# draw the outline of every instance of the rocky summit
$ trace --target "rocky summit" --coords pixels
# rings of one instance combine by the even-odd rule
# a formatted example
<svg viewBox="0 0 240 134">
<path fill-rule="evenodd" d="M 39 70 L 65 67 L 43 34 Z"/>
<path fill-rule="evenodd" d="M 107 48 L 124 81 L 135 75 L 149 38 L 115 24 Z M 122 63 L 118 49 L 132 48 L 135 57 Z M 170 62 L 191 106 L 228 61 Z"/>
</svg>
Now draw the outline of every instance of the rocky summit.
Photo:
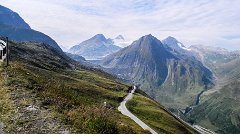
<svg viewBox="0 0 240 134">
<path fill-rule="evenodd" d="M 156 100 L 172 108 L 184 108 L 191 105 L 195 104 L 196 98 L 198 94 L 205 90 L 213 84 L 212 79 L 212 75 L 211 71 L 204 67 L 202 63 L 193 57 L 186 57 L 178 53 L 174 53 L 163 44 L 155 37 L 150 34 L 142 37 L 134 42 L 129 46 L 113 54 L 108 56 L 102 60 L 101 64 L 110 73 L 117 75 L 117 76 L 132 82 L 138 85 L 152 97 Z"/>
</svg>

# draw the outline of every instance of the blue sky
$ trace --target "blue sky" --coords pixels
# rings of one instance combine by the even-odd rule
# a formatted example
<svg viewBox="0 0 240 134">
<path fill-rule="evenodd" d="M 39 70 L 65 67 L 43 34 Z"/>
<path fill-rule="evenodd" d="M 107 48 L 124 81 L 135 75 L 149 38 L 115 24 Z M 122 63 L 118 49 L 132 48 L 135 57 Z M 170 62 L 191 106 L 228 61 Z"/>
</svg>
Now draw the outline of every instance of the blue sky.
<svg viewBox="0 0 240 134">
<path fill-rule="evenodd" d="M 19 13 L 32 28 L 43 32 L 55 39 L 59 44 L 68 47 L 77 44 L 84 40 L 89 38 L 95 34 L 102 33 L 108 37 L 114 37 L 121 34 L 128 40 L 131 41 L 135 40 L 142 36 L 150 33 L 159 38 L 159 39 L 163 39 L 169 36 L 173 36 L 186 45 L 186 46 L 199 44 L 223 47 L 230 49 L 240 49 L 240 0 L 111 0 L 113 1 L 105 0 L 28 0 L 0 0 L 1 4 Z"/>
</svg>

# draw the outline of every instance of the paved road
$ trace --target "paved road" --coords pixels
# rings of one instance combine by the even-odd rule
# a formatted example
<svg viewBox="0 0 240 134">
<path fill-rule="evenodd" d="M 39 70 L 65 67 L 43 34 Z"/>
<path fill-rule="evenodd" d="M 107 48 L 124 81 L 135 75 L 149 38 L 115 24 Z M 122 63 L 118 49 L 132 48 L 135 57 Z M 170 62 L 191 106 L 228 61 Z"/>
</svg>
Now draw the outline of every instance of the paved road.
<svg viewBox="0 0 240 134">
<path fill-rule="evenodd" d="M 216 133 L 210 130 L 205 128 L 198 125 L 192 125 L 187 122 L 186 122 L 183 120 L 178 116 L 172 113 L 172 115 L 176 117 L 179 121 L 183 122 L 188 125 L 194 129 L 196 130 L 194 131 L 196 131 L 200 134 L 216 134 Z M 168 111 L 169 113 L 171 112 L 169 111 Z"/>
<path fill-rule="evenodd" d="M 126 105 L 127 101 L 131 100 L 133 97 L 133 93 L 134 93 L 136 89 L 135 85 L 133 89 L 130 93 L 129 93 L 125 99 L 121 102 L 119 107 L 118 108 L 118 109 L 122 114 L 127 116 L 129 117 L 134 121 L 145 130 L 149 130 L 152 134 L 157 134 L 157 132 L 155 131 L 147 125 L 137 117 L 130 112 L 127 108 Z"/>
<path fill-rule="evenodd" d="M 174 114 L 171 114 L 174 116 L 179 120 L 182 122 L 183 122 L 188 125 L 194 129 L 200 134 L 216 134 L 216 133 L 210 130 L 205 128 L 198 125 L 192 125 L 187 122 L 186 122 L 183 120 L 178 116 Z"/>
<path fill-rule="evenodd" d="M 213 132 L 212 131 L 197 125 L 193 125 L 193 127 L 197 130 L 198 130 L 199 133 L 204 134 L 215 134 L 217 133 Z"/>
</svg>

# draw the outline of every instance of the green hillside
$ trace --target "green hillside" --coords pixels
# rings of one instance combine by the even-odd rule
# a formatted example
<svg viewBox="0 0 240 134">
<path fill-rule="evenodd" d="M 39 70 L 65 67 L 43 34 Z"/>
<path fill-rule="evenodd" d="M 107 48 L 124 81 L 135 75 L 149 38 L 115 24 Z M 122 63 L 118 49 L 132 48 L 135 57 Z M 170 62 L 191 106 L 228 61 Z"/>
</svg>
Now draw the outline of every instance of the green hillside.
<svg viewBox="0 0 240 134">
<path fill-rule="evenodd" d="M 218 91 L 208 95 L 203 96 L 206 101 L 205 101 L 198 106 L 192 110 L 188 116 L 189 117 L 189 121 L 199 124 L 204 127 L 212 130 L 218 133 L 225 134 L 239 134 L 240 132 L 240 98 L 239 93 L 240 95 L 240 81 L 235 81 L 225 86 L 221 89 Z"/>
<path fill-rule="evenodd" d="M 204 93 L 201 97 L 201 103 L 190 112 L 187 116 L 190 122 L 197 124 L 221 134 L 240 134 L 240 107 L 239 109 L 240 101 L 240 69 L 239 65 L 240 63 L 239 54 L 234 52 L 230 52 L 224 49 L 219 48 L 207 47 L 208 48 L 200 47 L 196 47 L 195 49 L 198 53 L 199 57 L 202 57 L 202 61 L 213 71 L 216 78 L 216 86 L 209 90 Z"/>
<path fill-rule="evenodd" d="M 192 134 L 197 132 L 193 130 L 191 130 L 193 129 L 183 122 L 179 120 L 167 111 L 165 108 L 155 101 L 149 98 L 150 97 L 143 92 L 139 90 L 137 90 L 137 91 L 134 95 L 133 99 L 128 102 L 127 105 L 128 109 L 134 114 L 136 115 L 142 120 L 147 123 L 150 127 L 154 129 L 160 134 Z"/>
<path fill-rule="evenodd" d="M 6 133 L 87 133 L 91 134 L 108 133 L 148 133 L 147 131 L 143 131 L 140 127 L 127 117 L 122 115 L 117 109 L 119 104 L 127 93 L 129 87 L 119 82 L 113 77 L 99 70 L 85 67 L 80 65 L 74 61 L 70 60 L 64 53 L 57 52 L 48 45 L 35 43 L 10 43 L 10 67 L 1 66 L 0 95 L 0 116 L 0 124 Z M 172 119 L 166 123 L 168 124 L 159 127 L 163 129 L 170 124 L 174 124 L 177 120 Z M 176 123 L 176 129 L 184 127 Z M 179 131 L 187 132 L 190 130 L 184 129 L 179 129 Z M 104 102 L 106 102 L 107 106 L 104 106 Z"/>
</svg>

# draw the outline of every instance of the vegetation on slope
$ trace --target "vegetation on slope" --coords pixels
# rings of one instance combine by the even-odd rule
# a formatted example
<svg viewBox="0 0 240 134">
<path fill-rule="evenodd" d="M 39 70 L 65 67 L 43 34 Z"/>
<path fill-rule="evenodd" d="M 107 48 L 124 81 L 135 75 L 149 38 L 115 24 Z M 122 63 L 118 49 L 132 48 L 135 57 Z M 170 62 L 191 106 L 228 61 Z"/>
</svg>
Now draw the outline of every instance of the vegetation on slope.
<svg viewBox="0 0 240 134">
<path fill-rule="evenodd" d="M 1 77 L 0 82 L 0 113 L 1 113 L 0 115 L 0 133 L 4 131 L 2 130 L 1 129 L 4 127 L 7 129 L 5 130 L 9 129 L 10 126 L 11 128 L 10 124 L 6 126 L 4 126 L 3 122 L 8 122 L 8 123 L 10 122 L 9 118 L 11 117 L 14 112 L 14 105 L 12 99 L 11 101 L 11 96 L 10 92 L 7 88 L 3 86 L 6 81 L 5 81 L 3 72 L 2 68 L 3 66 L 0 62 L 0 79 Z"/>
<path fill-rule="evenodd" d="M 134 114 L 137 115 L 137 116 L 160 134 L 188 134 L 197 133 L 190 127 L 186 124 L 181 121 L 180 121 L 166 110 L 165 108 L 158 103 L 149 98 L 145 93 L 139 90 L 137 90 L 137 91 L 134 95 L 133 99 L 128 102 L 127 105 L 128 109 Z"/>
<path fill-rule="evenodd" d="M 108 75 L 100 71 L 88 69 L 83 67 L 79 67 L 76 63 L 72 61 L 68 62 L 65 56 L 54 52 L 54 50 L 43 44 L 29 43 L 22 43 L 20 44 L 10 43 L 11 55 L 11 63 L 9 67 L 3 67 L 1 72 L 5 74 L 1 87 L 1 93 L 4 89 L 5 98 L 0 98 L 6 101 L 4 103 L 7 108 L 1 108 L 1 115 L 11 114 L 11 108 L 16 112 L 9 116 L 4 119 L 1 118 L 1 122 L 5 125 L 4 131 L 8 133 L 60 133 L 64 132 L 83 133 L 146 133 L 141 128 L 128 118 L 120 114 L 117 110 L 119 103 L 127 93 L 128 87 L 116 81 Z M 107 102 L 107 106 L 104 106 L 104 102 Z M 10 128 L 9 124 L 14 124 Z"/>
<path fill-rule="evenodd" d="M 206 101 L 205 101 L 191 111 L 188 116 L 189 120 L 193 123 L 199 124 L 204 127 L 212 130 L 218 133 L 225 134 L 239 134 L 240 132 L 240 98 L 239 93 L 240 95 L 240 86 L 239 88 L 240 83 L 239 81 L 235 81 L 225 86 L 217 92 L 215 92 L 206 96 L 204 96 Z"/>
<path fill-rule="evenodd" d="M 128 93 L 129 87 L 117 81 L 114 77 L 96 69 L 87 68 L 70 59 L 65 55 L 44 44 L 32 43 L 15 43 L 11 42 L 10 45 L 11 59 L 10 66 L 6 67 L 1 66 L 1 73 L 0 90 L 1 94 L 0 103 L 2 107 L 0 109 L 0 129 L 3 128 L 6 133 L 88 133 L 90 134 L 125 133 L 129 134 L 134 133 L 150 133 L 145 131 L 129 118 L 121 114 L 117 109 L 120 103 Z M 164 130 L 164 132 L 175 132 L 190 133 L 192 130 L 183 125 L 160 108 L 161 106 L 148 98 L 138 94 L 138 98 L 143 98 L 143 101 L 138 102 L 137 109 L 141 109 L 148 101 L 150 111 L 145 111 L 142 115 L 148 117 L 147 121 L 155 123 L 151 126 L 159 130 Z M 163 113 L 163 119 L 158 116 Z"/>
<path fill-rule="evenodd" d="M 236 134 L 240 133 L 240 107 L 239 109 L 240 101 L 240 70 L 239 65 L 240 61 L 239 57 L 239 53 L 235 52 L 230 52 L 224 49 L 207 47 L 202 46 L 191 49 L 196 51 L 199 57 L 201 57 L 203 62 L 213 71 L 216 77 L 216 86 L 209 90 L 205 92 L 201 95 L 201 102 L 198 106 L 193 108 L 193 109 L 187 116 L 189 121 L 193 123 L 198 124 L 204 127 L 212 130 L 218 133 L 229 134 Z"/>
</svg>

